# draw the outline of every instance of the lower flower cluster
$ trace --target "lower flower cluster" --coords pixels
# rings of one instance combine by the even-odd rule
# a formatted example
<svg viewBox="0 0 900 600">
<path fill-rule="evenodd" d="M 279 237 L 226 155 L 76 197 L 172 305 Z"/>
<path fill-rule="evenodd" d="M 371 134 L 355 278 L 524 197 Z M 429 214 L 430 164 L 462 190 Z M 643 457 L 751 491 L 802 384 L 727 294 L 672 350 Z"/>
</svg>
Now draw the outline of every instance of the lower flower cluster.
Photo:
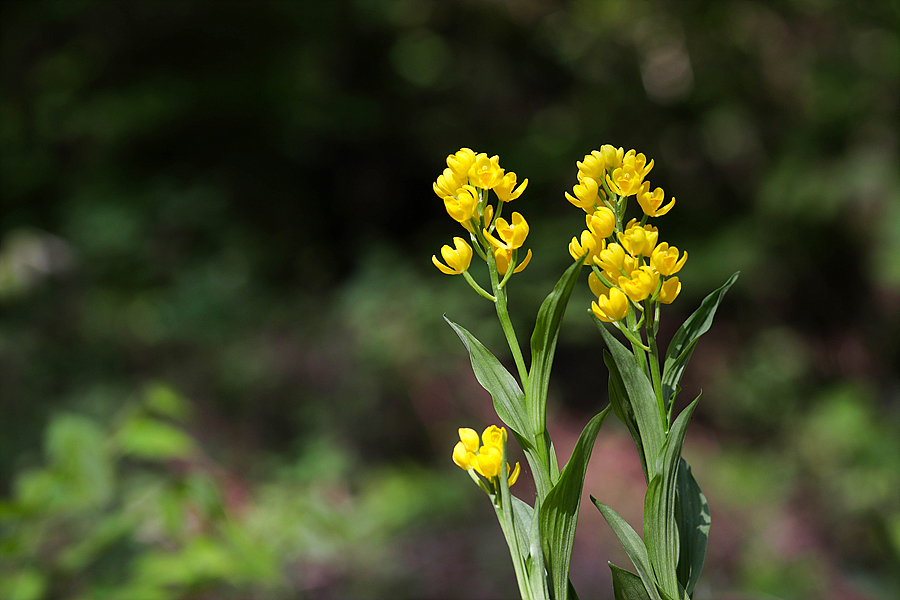
<svg viewBox="0 0 900 600">
<path fill-rule="evenodd" d="M 479 444 L 479 437 L 477 432 L 468 428 L 459 428 L 460 441 L 454 448 L 452 456 L 454 463 L 463 469 L 469 471 L 473 470 L 490 482 L 499 477 L 503 464 L 503 447 L 508 435 L 505 428 L 492 425 L 485 429 L 481 437 L 481 444 Z M 520 471 L 520 466 L 517 462 L 510 475 L 508 462 L 504 473 L 508 474 L 508 483 L 511 487 L 517 479 Z"/>
</svg>

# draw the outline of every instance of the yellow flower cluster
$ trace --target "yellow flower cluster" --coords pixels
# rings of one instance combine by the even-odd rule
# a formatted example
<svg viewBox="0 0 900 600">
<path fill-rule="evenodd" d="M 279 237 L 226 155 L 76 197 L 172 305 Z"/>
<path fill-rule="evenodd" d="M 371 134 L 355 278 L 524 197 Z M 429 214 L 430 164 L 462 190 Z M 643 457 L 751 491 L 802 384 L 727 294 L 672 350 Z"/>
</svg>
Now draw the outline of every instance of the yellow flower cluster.
<svg viewBox="0 0 900 600">
<path fill-rule="evenodd" d="M 660 187 L 650 192 L 650 183 L 644 180 L 655 163 L 636 151 L 605 145 L 578 161 L 578 181 L 571 194 L 565 194 L 568 201 L 586 212 L 586 230 L 578 237 L 573 237 L 568 249 L 573 258 L 585 257 L 585 265 L 593 266 L 588 285 L 597 298 L 592 304 L 592 311 L 601 321 L 614 322 L 624 319 L 630 311 L 630 300 L 637 304 L 648 299 L 655 302 L 670 303 L 680 294 L 681 284 L 675 274 L 683 267 L 688 253 L 679 256 L 679 249 L 659 240 L 658 229 L 646 223 L 648 218 L 666 215 L 675 204 L 674 198 L 663 207 L 665 193 Z M 632 219 L 626 226 L 621 225 L 629 196 L 635 196 L 643 212 L 642 220 Z"/>
<path fill-rule="evenodd" d="M 490 481 L 499 476 L 502 468 L 503 445 L 507 438 L 507 433 L 505 428 L 492 425 L 485 429 L 481 437 L 482 444 L 479 446 L 479 437 L 476 431 L 468 428 L 459 428 L 460 441 L 454 448 L 452 455 L 454 463 L 464 470 L 474 470 Z M 516 481 L 520 471 L 520 466 L 518 461 L 508 477 L 508 483 L 511 487 Z M 506 463 L 506 473 L 509 473 L 509 464 Z"/>
<path fill-rule="evenodd" d="M 522 271 L 531 259 L 530 249 L 522 262 L 518 264 L 518 250 L 524 243 L 529 231 L 528 224 L 519 212 L 513 212 L 509 221 L 499 216 L 503 205 L 518 198 L 527 187 L 528 179 L 518 183 L 516 173 L 506 172 L 499 165 L 499 157 L 475 152 L 468 148 L 463 148 L 447 157 L 447 167 L 433 184 L 434 192 L 441 198 L 450 217 L 461 224 L 470 234 L 471 239 L 477 243 L 479 256 L 486 258 L 486 252 L 493 252 L 499 275 L 505 275 L 510 267 L 514 265 L 513 273 Z M 432 256 L 433 264 L 444 273 L 453 275 L 465 273 L 470 266 L 473 253 L 471 246 L 462 238 L 454 237 L 454 249 L 447 245 L 442 247 L 441 254 L 446 264 L 441 263 L 436 256 Z M 498 200 L 495 219 L 495 210 L 488 197 L 492 189 Z"/>
</svg>

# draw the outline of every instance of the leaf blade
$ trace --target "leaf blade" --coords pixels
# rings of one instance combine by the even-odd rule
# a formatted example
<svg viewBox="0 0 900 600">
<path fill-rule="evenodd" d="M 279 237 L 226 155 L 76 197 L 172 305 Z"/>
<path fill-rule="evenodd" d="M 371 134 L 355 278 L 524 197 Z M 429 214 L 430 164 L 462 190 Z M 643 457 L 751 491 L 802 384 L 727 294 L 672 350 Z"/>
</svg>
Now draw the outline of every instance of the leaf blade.
<svg viewBox="0 0 900 600">
<path fill-rule="evenodd" d="M 544 431 L 546 418 L 546 402 L 549 379 L 560 327 L 565 311 L 583 265 L 583 260 L 577 260 L 565 271 L 541 305 L 530 341 L 531 355 L 531 363 L 526 388 L 529 414 L 534 432 Z"/>
<path fill-rule="evenodd" d="M 677 393 L 679 383 L 687 363 L 700 336 L 709 330 L 716 311 L 726 293 L 733 285 L 739 276 L 739 272 L 735 272 L 722 286 L 711 293 L 702 301 L 700 306 L 682 325 L 673 337 L 667 349 L 661 380 L 664 402 L 667 407 Z"/>
<path fill-rule="evenodd" d="M 569 461 L 563 469 L 557 482 L 547 495 L 541 507 L 540 529 L 545 559 L 545 564 L 549 565 L 551 582 L 555 598 L 563 599 L 567 597 L 569 585 L 568 576 L 582 490 L 588 461 L 598 433 L 611 407 L 607 407 L 588 422 L 578 439 Z"/>
<path fill-rule="evenodd" d="M 493 354 L 476 338 L 464 328 L 444 316 L 445 320 L 457 334 L 468 351 L 475 376 L 478 381 L 492 396 L 494 407 L 500 419 L 516 433 L 519 440 L 531 438 L 533 433 L 523 416 L 525 409 L 525 396 L 515 379 Z"/>
</svg>

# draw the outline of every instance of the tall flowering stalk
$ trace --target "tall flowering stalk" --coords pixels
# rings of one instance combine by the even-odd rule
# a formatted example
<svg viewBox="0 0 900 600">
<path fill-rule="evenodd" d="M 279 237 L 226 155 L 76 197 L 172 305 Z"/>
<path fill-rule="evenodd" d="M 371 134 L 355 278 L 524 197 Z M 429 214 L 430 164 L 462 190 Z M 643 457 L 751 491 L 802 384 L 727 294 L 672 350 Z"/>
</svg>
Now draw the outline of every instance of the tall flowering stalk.
<svg viewBox="0 0 900 600">
<path fill-rule="evenodd" d="M 716 309 L 738 274 L 709 296 L 678 331 L 661 359 L 657 341 L 661 305 L 673 302 L 682 290 L 678 274 L 688 256 L 659 238 L 659 230 L 647 220 L 663 216 L 675 206 L 659 187 L 652 191 L 646 178 L 654 165 L 642 154 L 605 145 L 578 161 L 578 182 L 566 199 L 585 211 L 586 229 L 568 244 L 574 262 L 564 273 L 539 310 L 530 345 L 531 365 L 526 364 L 507 310 L 507 283 L 512 275 L 521 271 L 532 257 L 530 249 L 520 263 L 520 251 L 530 230 L 523 216 L 515 211 L 508 222 L 500 216 L 505 203 L 518 199 L 528 184 L 499 167 L 499 159 L 464 148 L 447 157 L 447 167 L 434 184 L 434 192 L 443 200 L 448 214 L 468 232 L 469 242 L 459 236 L 441 249 L 442 262 L 434 255 L 431 260 L 443 273 L 462 276 L 479 295 L 493 303 L 518 371 L 519 381 L 468 331 L 445 317 L 467 348 L 477 380 L 491 393 L 497 414 L 519 441 L 535 481 L 536 495 L 532 506 L 508 492 L 520 473 L 519 463 L 509 469 L 506 428 L 491 425 L 480 437 L 474 430 L 462 427 L 452 457 L 490 497 L 510 550 L 522 599 L 578 598 L 568 578 L 578 510 L 588 460 L 598 432 L 610 409 L 626 424 L 634 440 L 647 482 L 642 538 L 608 506 L 591 498 L 619 538 L 634 565 L 636 573 L 611 565 L 616 600 L 683 600 L 691 597 L 704 559 L 710 520 L 707 503 L 681 454 L 686 427 L 699 397 L 672 419 L 681 376 L 699 337 L 710 327 Z M 545 425 L 547 388 L 561 320 L 583 266 L 589 266 L 588 285 L 596 297 L 589 310 L 607 347 L 603 357 L 608 370 L 610 404 L 587 423 L 562 471 Z M 484 290 L 468 273 L 474 253 L 487 264 L 491 290 Z M 629 198 L 635 198 L 643 215 L 625 222 Z M 606 324 L 618 331 L 629 345 L 623 345 L 611 332 Z"/>
</svg>

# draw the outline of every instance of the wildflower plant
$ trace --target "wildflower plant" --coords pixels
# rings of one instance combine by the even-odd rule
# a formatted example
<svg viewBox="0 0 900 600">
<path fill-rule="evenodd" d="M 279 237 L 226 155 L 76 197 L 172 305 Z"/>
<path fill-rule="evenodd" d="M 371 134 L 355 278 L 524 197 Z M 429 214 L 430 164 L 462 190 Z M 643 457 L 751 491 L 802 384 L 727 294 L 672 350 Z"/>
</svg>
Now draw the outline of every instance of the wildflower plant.
<svg viewBox="0 0 900 600">
<path fill-rule="evenodd" d="M 572 239 L 567 249 L 574 260 L 541 305 L 530 341 L 530 365 L 526 363 L 508 312 L 507 291 L 511 276 L 524 270 L 533 253 L 520 254 L 530 229 L 523 215 L 514 211 L 508 220 L 501 216 L 505 205 L 521 197 L 529 182 L 501 169 L 499 159 L 464 148 L 447 157 L 447 167 L 432 186 L 451 217 L 465 229 L 469 238 L 457 237 L 431 260 L 444 274 L 461 275 L 478 294 L 493 303 L 516 366 L 518 380 L 468 331 L 444 316 L 468 350 L 476 379 L 492 395 L 494 407 L 505 428 L 490 424 L 480 437 L 474 429 L 461 428 L 451 457 L 490 498 L 509 548 L 522 599 L 578 599 L 568 575 L 587 464 L 597 435 L 610 410 L 626 425 L 635 443 L 647 485 L 644 505 L 643 538 L 608 506 L 591 497 L 629 555 L 636 573 L 610 564 L 616 600 L 683 600 L 691 597 L 704 560 L 710 520 L 706 499 L 681 454 L 686 428 L 699 397 L 675 416 L 674 409 L 682 374 L 700 336 L 709 329 L 716 309 L 738 273 L 707 297 L 677 332 L 662 355 L 657 344 L 661 304 L 671 304 L 682 291 L 678 275 L 689 256 L 660 238 L 659 230 L 647 220 L 664 216 L 676 203 L 645 179 L 655 164 L 642 154 L 605 145 L 577 162 L 577 182 L 565 199 L 585 212 L 586 229 Z M 589 420 L 562 470 L 546 427 L 547 389 L 561 321 L 574 288 L 585 265 L 589 268 L 588 285 L 596 298 L 587 311 L 604 339 L 610 405 Z M 510 469 L 506 426 L 521 446 L 535 483 L 536 496 L 532 504 L 510 494 L 510 489 L 520 474 L 520 464 Z M 491 290 L 483 289 L 468 273 L 475 254 L 486 264 Z M 625 221 L 629 198 L 635 198 L 642 215 Z M 620 332 L 624 345 L 612 331 Z"/>
</svg>

